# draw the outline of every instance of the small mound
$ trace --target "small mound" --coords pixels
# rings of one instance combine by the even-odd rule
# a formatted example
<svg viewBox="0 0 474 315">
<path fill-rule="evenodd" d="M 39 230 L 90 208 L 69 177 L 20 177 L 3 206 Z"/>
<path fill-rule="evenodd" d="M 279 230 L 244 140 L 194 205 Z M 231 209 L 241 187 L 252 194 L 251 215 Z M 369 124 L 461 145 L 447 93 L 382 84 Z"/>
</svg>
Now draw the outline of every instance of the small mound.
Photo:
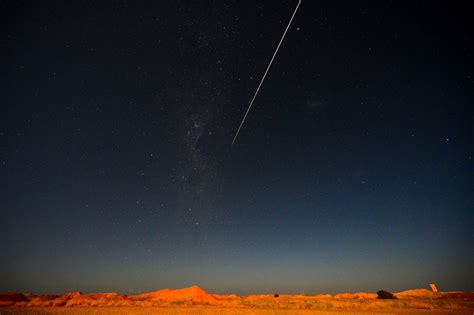
<svg viewBox="0 0 474 315">
<path fill-rule="evenodd" d="M 9 293 L 1 294 L 0 295 L 0 301 L 5 302 L 19 302 L 28 301 L 27 297 L 23 294 L 14 292 L 7 292 Z"/>
<path fill-rule="evenodd" d="M 64 297 L 71 298 L 84 295 L 82 292 L 78 291 L 73 291 L 75 292 L 69 292 L 65 294 L 61 295 Z"/>
<path fill-rule="evenodd" d="M 229 294 L 227 295 L 219 295 L 220 299 L 221 298 L 236 299 L 241 297 L 235 294 Z"/>
<path fill-rule="evenodd" d="M 337 294 L 333 297 L 336 299 L 375 299 L 377 298 L 377 294 L 373 293 L 359 292 L 355 293 L 343 293 Z"/>
<path fill-rule="evenodd" d="M 88 295 L 96 299 L 101 298 L 111 299 L 119 297 L 119 294 L 115 292 L 107 292 L 103 293 L 93 293 Z"/>
<path fill-rule="evenodd" d="M 334 297 L 330 294 L 320 294 L 312 296 L 315 297 L 319 299 L 331 299 Z"/>
<path fill-rule="evenodd" d="M 416 298 L 425 297 L 431 297 L 436 296 L 436 293 L 426 289 L 411 289 L 413 290 L 408 290 L 396 293 L 394 295 L 400 298 L 411 297 L 418 297 Z"/>
<path fill-rule="evenodd" d="M 207 292 L 203 289 L 197 286 L 192 286 L 192 287 L 174 290 L 172 289 L 164 289 L 147 293 L 142 294 L 133 296 L 133 298 L 143 299 L 143 298 L 157 301 L 160 300 L 184 300 L 196 302 L 214 302 L 217 300 L 215 296 Z"/>
</svg>

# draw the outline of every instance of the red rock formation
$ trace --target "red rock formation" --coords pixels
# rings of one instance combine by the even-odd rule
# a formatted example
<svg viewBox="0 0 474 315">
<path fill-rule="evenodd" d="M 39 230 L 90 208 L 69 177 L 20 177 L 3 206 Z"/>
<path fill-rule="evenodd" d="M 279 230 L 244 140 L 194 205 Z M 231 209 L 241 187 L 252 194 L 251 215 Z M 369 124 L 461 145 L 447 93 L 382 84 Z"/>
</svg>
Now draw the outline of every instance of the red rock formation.
<svg viewBox="0 0 474 315">
<path fill-rule="evenodd" d="M 207 302 L 208 303 L 217 302 L 218 298 L 212 294 L 210 294 L 201 288 L 197 286 L 192 286 L 192 287 L 174 290 L 172 289 L 165 289 L 156 291 L 133 296 L 130 296 L 130 298 L 135 299 L 149 299 L 153 301 L 172 300 L 180 300 L 196 302 L 201 303 Z"/>
</svg>

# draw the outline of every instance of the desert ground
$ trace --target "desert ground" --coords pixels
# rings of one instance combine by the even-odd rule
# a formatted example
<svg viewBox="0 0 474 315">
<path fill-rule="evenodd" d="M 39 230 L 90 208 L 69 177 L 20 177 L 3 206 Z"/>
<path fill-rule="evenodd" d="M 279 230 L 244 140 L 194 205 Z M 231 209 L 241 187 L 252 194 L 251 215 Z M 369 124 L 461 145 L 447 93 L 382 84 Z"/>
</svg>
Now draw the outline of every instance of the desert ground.
<svg viewBox="0 0 474 315">
<path fill-rule="evenodd" d="M 12 308 L 5 308 L 0 310 L 1 314 L 24 314 L 39 315 L 43 314 L 62 315 L 70 314 L 75 315 L 95 314 L 98 315 L 122 314 L 145 315 L 151 314 L 156 315 L 169 315 L 173 314 L 192 315 L 220 315 L 224 314 L 229 315 L 287 315 L 291 314 L 312 315 L 377 315 L 388 315 L 392 314 L 397 315 L 405 314 L 408 315 L 431 314 L 437 315 L 452 314 L 473 314 L 469 311 L 425 311 L 381 312 L 347 311 L 328 311 L 306 310 L 272 310 L 250 309 L 213 309 L 181 308 L 139 307 L 129 307 L 125 308 L 115 307 L 92 308 L 88 307 L 77 307 L 73 309 L 63 308 L 30 308 L 26 309 Z"/>
<path fill-rule="evenodd" d="M 8 293 L 0 295 L 0 314 L 157 314 L 259 314 L 263 315 L 278 314 L 356 314 L 360 315 L 377 314 L 474 314 L 474 293 L 456 292 L 440 292 L 436 293 L 425 289 L 417 289 L 394 293 L 395 299 L 378 299 L 378 294 L 365 292 L 315 295 L 278 295 L 274 294 L 241 296 L 235 295 L 221 295 L 209 293 L 197 286 L 193 287 L 175 290 L 171 289 L 165 289 L 137 295 L 122 295 L 115 293 L 98 293 L 86 294 L 79 292 L 72 292 L 61 295 L 41 295 L 14 293 Z"/>
</svg>

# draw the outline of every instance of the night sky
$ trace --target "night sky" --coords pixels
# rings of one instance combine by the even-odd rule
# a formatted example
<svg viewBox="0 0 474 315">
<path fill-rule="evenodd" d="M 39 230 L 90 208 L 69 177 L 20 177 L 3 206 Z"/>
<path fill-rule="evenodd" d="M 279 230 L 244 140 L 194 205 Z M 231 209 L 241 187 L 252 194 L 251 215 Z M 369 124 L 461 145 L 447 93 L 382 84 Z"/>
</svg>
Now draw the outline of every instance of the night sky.
<svg viewBox="0 0 474 315">
<path fill-rule="evenodd" d="M 213 293 L 329 293 L 349 291 L 403 290 L 437 284 L 441 290 L 474 290 L 473 209 L 473 112 L 474 90 L 472 17 L 463 2 L 409 1 L 303 1 L 234 146 L 231 141 L 298 1 L 154 1 L 143 3 L 124 1 L 1 1 L 3 59 L 0 172 L 2 179 L 0 214 L 0 291 L 45 293 L 109 291 L 130 294 L 168 287 L 177 288 L 196 284 Z"/>
</svg>

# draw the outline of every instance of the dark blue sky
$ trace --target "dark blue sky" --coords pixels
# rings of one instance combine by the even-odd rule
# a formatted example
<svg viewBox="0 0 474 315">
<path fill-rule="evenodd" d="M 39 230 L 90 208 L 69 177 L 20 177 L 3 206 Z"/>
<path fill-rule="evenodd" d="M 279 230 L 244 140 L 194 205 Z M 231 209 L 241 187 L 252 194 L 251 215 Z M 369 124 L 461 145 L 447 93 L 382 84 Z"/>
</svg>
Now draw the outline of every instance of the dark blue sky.
<svg viewBox="0 0 474 315">
<path fill-rule="evenodd" d="M 0 168 L 2 173 L 0 290 L 43 293 L 73 291 L 114 291 L 129 293 L 197 284 L 211 292 L 248 294 L 257 292 L 320 293 L 347 291 L 405 290 L 437 283 L 441 290 L 473 290 L 473 171 L 473 44 L 467 8 L 459 2 L 447 7 L 447 2 L 417 1 L 401 4 L 376 1 L 328 1 L 321 3 L 303 1 L 234 147 L 229 145 L 297 1 L 182 1 L 137 3 L 125 1 L 31 2 L 6 1 L 0 5 L 4 24 L 4 66 L 7 75 L 3 78 Z"/>
</svg>

